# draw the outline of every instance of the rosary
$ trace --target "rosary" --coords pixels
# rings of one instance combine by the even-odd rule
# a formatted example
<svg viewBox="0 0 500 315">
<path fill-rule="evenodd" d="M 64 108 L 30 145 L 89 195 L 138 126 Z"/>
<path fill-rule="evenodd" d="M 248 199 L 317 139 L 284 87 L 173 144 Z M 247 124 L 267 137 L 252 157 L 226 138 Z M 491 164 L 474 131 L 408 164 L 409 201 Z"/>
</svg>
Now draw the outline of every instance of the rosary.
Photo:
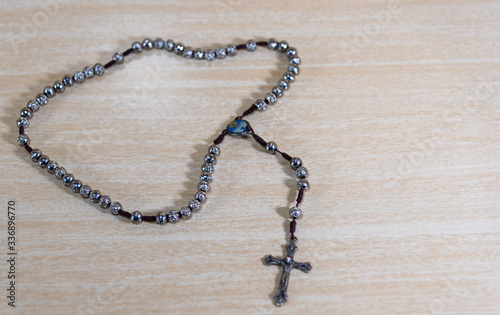
<svg viewBox="0 0 500 315">
<path fill-rule="evenodd" d="M 302 263 L 294 261 L 294 254 L 298 249 L 297 245 L 298 239 L 294 234 L 296 229 L 296 220 L 302 217 L 302 211 L 299 207 L 303 199 L 304 192 L 310 188 L 307 180 L 308 172 L 298 157 L 293 157 L 277 148 L 277 144 L 271 141 L 267 142 L 255 133 L 249 122 L 242 118 L 256 111 L 265 111 L 269 105 L 274 105 L 294 81 L 299 72 L 300 59 L 295 48 L 289 46 L 287 42 L 273 39 L 255 42 L 251 40 L 244 44 L 235 45 L 205 50 L 197 49 L 193 50 L 180 42 L 175 42 L 170 39 L 165 41 L 160 38 L 153 40 L 147 38 L 140 42 L 134 42 L 131 47 L 123 52 L 116 52 L 110 61 L 104 65 L 98 63 L 91 67 L 85 67 L 82 71 L 78 71 L 71 75 L 65 75 L 61 81 L 56 81 L 52 86 L 48 86 L 22 109 L 17 124 L 19 128 L 18 144 L 26 149 L 30 156 L 32 161 L 52 174 L 73 192 L 105 209 L 109 209 L 110 213 L 127 218 L 134 224 L 139 224 L 143 221 L 152 222 L 162 225 L 169 223 L 174 224 L 181 220 L 187 220 L 191 218 L 192 214 L 198 212 L 207 199 L 217 158 L 220 154 L 220 145 L 227 134 L 237 137 L 250 136 L 270 154 L 278 154 L 290 163 L 291 167 L 298 179 L 297 185 L 298 193 L 295 206 L 290 209 L 290 240 L 286 247 L 288 255 L 281 259 L 269 255 L 265 259 L 265 264 L 281 266 L 283 270 L 278 289 L 273 299 L 277 306 L 281 306 L 288 300 L 287 291 L 291 269 L 298 269 L 304 272 L 308 272 L 313 268 L 309 262 Z M 260 45 L 286 54 L 289 60 L 288 69 L 271 92 L 265 95 L 264 99 L 259 99 L 249 108 L 231 122 L 227 126 L 209 147 L 201 169 L 200 181 L 193 199 L 189 201 L 188 205 L 176 210 L 172 210 L 167 213 L 161 211 L 154 215 L 144 215 L 139 211 L 127 212 L 118 201 L 114 201 L 108 196 L 77 179 L 63 167 L 37 149 L 31 149 L 29 136 L 25 134 L 25 129 L 29 127 L 31 118 L 40 107 L 47 105 L 49 100 L 74 85 L 74 83 L 80 84 L 94 77 L 103 75 L 107 69 L 124 62 L 125 57 L 133 53 L 139 53 L 156 49 L 172 52 L 185 58 L 210 61 L 236 55 L 239 50 L 255 51 Z"/>
</svg>

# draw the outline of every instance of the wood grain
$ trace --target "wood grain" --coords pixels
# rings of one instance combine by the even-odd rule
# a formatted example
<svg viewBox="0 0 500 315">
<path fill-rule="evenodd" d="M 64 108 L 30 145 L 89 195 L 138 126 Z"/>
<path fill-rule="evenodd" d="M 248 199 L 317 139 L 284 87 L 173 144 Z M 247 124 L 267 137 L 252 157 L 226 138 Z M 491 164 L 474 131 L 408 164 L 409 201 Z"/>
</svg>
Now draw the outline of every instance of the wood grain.
<svg viewBox="0 0 500 315">
<path fill-rule="evenodd" d="M 210 314 L 306 314 L 495 314 L 500 307 L 500 92 L 500 4 L 496 1 L 227 1 L 129 1 L 125 2 L 44 0 L 38 1 L 5 1 L 1 11 L 0 88 L 2 128 L 0 194 L 4 212 L 0 217 L 2 256 L 0 267 L 1 289 L 7 290 L 7 201 L 16 201 L 17 253 L 17 307 L 7 307 L 7 298 L 0 298 L 2 314 L 135 314 L 139 313 Z M 295 259 L 313 263 L 311 273 L 293 272 L 289 289 L 290 302 L 280 309 L 270 301 L 279 280 L 280 269 L 263 265 L 264 256 L 284 254 L 287 209 L 292 205 L 296 194 L 294 173 L 278 157 L 267 155 L 252 141 L 228 137 L 222 145 L 208 204 L 189 221 L 176 225 L 128 224 L 69 192 L 57 179 L 35 166 L 15 142 L 18 110 L 49 84 L 90 64 L 106 62 L 116 50 L 125 50 L 133 41 L 156 35 L 204 48 L 273 37 L 286 40 L 298 50 L 303 62 L 297 80 L 275 106 L 248 117 L 257 133 L 293 156 L 300 156 L 310 172 L 311 190 L 304 196 L 304 218 L 298 222 L 299 251 Z M 192 197 L 205 149 L 227 123 L 273 87 L 286 68 L 286 57 L 261 48 L 207 64 L 157 51 L 134 56 L 105 75 L 63 93 L 35 114 L 27 131 L 34 145 L 88 184 L 120 201 L 128 209 L 153 213 L 182 206 Z"/>
</svg>

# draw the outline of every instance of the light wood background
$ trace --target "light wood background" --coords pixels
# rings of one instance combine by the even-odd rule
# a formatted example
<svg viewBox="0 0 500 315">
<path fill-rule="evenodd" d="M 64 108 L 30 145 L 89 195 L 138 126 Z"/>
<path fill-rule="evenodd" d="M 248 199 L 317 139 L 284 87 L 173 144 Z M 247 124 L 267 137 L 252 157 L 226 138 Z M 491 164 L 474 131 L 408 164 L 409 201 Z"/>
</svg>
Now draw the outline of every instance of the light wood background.
<svg viewBox="0 0 500 315">
<path fill-rule="evenodd" d="M 496 1 L 260 1 L 220 0 L 198 1 L 92 1 L 21 0 L 2 2 L 0 63 L 1 166 L 0 273 L 2 296 L 7 292 L 7 201 L 16 201 L 17 251 L 17 309 L 8 308 L 6 297 L 0 297 L 2 314 L 115 314 L 160 313 L 247 314 L 293 313 L 302 314 L 498 314 L 500 307 L 500 3 Z M 21 108 L 47 85 L 90 64 L 107 62 L 115 51 L 127 49 L 133 41 L 160 36 L 203 48 L 274 37 L 284 39 L 297 48 L 303 62 L 295 84 L 275 106 L 247 117 L 258 134 L 292 155 L 301 157 L 310 172 L 311 189 L 305 196 L 297 232 L 300 240 L 296 260 L 312 262 L 313 270 L 308 274 L 292 272 L 288 303 L 280 309 L 271 304 L 281 269 L 263 265 L 265 255 L 282 256 L 285 242 L 287 211 L 296 196 L 295 179 L 289 167 L 276 157 L 267 155 L 252 141 L 227 137 L 222 145 L 208 204 L 188 222 L 165 226 L 128 224 L 69 192 L 55 177 L 35 166 L 17 143 L 15 122 Z M 183 59 L 159 50 L 133 56 L 104 75 L 68 90 L 36 113 L 27 132 L 33 145 L 70 170 L 76 177 L 120 201 L 128 209 L 154 213 L 182 206 L 192 197 L 205 149 L 227 123 L 273 87 L 286 68 L 286 57 L 260 48 L 254 53 L 240 52 L 237 57 L 209 63 Z"/>
</svg>

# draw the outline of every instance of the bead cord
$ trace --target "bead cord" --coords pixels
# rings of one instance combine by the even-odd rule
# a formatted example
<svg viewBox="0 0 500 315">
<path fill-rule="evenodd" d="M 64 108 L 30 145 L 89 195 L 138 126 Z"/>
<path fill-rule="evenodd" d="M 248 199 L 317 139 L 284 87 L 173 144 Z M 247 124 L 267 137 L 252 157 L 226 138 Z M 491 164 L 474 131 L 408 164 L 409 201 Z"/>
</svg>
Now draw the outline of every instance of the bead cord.
<svg viewBox="0 0 500 315">
<path fill-rule="evenodd" d="M 220 135 L 212 142 L 216 145 L 217 145 L 221 143 L 224 139 L 225 135 L 227 134 L 227 130 L 223 130 L 225 131 L 222 131 Z"/>
<path fill-rule="evenodd" d="M 115 60 L 112 60 L 110 61 L 104 65 L 104 68 L 107 69 L 114 65 L 116 62 Z"/>
<path fill-rule="evenodd" d="M 254 112 L 257 108 L 255 105 L 252 105 L 251 107 L 244 112 L 242 112 L 244 113 L 236 118 L 236 119 L 240 119 Z"/>
<path fill-rule="evenodd" d="M 118 210 L 118 214 L 126 218 L 130 218 L 131 217 L 131 213 L 128 212 L 124 210 Z"/>
<path fill-rule="evenodd" d="M 257 134 L 253 133 L 251 134 L 252 136 L 255 140 L 257 142 L 262 146 L 265 147 L 267 144 L 267 142 L 259 136 Z"/>
<path fill-rule="evenodd" d="M 294 234 L 296 230 L 296 221 L 294 217 L 290 222 L 290 239 L 292 240 L 296 240 L 296 238 Z"/>
<path fill-rule="evenodd" d="M 290 161 L 292 160 L 292 157 L 286 153 L 284 152 L 280 152 L 282 151 L 277 150 L 278 154 L 279 152 L 285 160 Z"/>
<path fill-rule="evenodd" d="M 130 212 L 123 210 L 121 204 L 87 185 L 84 185 L 55 161 L 51 160 L 40 151 L 31 147 L 29 137 L 24 132 L 29 126 L 30 120 L 35 112 L 40 108 L 48 104 L 49 100 L 76 83 L 80 84 L 96 76 L 102 76 L 107 69 L 123 63 L 126 56 L 148 50 L 157 49 L 164 49 L 186 58 L 203 59 L 209 61 L 235 55 L 238 50 L 255 51 L 258 46 L 266 46 L 270 49 L 285 53 L 289 59 L 288 71 L 273 89 L 263 99 L 259 99 L 235 119 L 240 119 L 251 114 L 256 111 L 265 111 L 268 105 L 273 105 L 295 79 L 294 75 L 298 75 L 300 59 L 297 55 L 295 48 L 290 48 L 285 40 L 280 42 L 274 39 L 267 41 L 257 41 L 249 40 L 246 44 L 229 45 L 225 48 L 221 47 L 214 50 L 210 49 L 204 51 L 200 49 L 193 50 L 189 47 L 171 40 L 162 41 L 159 37 L 153 41 L 147 38 L 141 43 L 135 41 L 131 47 L 122 52 L 116 52 L 110 61 L 103 65 L 97 64 L 92 67 L 85 67 L 82 71 L 78 71 L 71 75 L 65 75 L 61 81 L 56 81 L 52 86 L 48 86 L 24 107 L 20 112 L 21 117 L 17 122 L 19 129 L 18 144 L 26 149 L 33 161 L 53 174 L 75 193 L 79 193 L 84 198 L 89 198 L 92 202 L 100 205 L 104 209 L 110 209 L 110 213 L 130 219 L 134 223 L 139 223 L 143 221 L 163 224 L 167 222 L 175 223 L 182 219 L 186 220 L 190 218 L 193 212 L 198 212 L 202 204 L 206 202 L 206 195 L 209 191 L 216 158 L 220 153 L 219 145 L 228 133 L 227 129 L 223 130 L 210 147 L 202 165 L 198 191 L 188 205 L 180 210 L 172 210 L 166 214 L 160 211 L 155 215 L 144 215 L 139 211 Z M 283 158 L 291 163 L 291 167 L 295 170 L 302 165 L 300 159 L 292 157 L 286 153 L 278 150 L 275 142 L 267 142 L 255 132 L 249 124 L 247 128 L 248 134 L 271 154 L 280 153 Z M 307 173 L 301 175 L 298 183 L 299 195 L 296 206 L 290 210 L 291 222 L 301 217 L 302 213 L 298 206 L 302 200 L 304 190 L 309 188 L 308 182 L 304 179 Z"/>
<path fill-rule="evenodd" d="M 147 221 L 151 222 L 156 221 L 156 216 L 143 216 L 142 219 L 143 221 Z"/>
<path fill-rule="evenodd" d="M 299 191 L 296 201 L 296 206 L 298 207 L 302 202 L 304 193 L 304 189 L 302 187 Z"/>
<path fill-rule="evenodd" d="M 135 50 L 132 48 L 130 48 L 128 49 L 123 52 L 123 56 L 126 56 L 133 52 Z"/>
</svg>

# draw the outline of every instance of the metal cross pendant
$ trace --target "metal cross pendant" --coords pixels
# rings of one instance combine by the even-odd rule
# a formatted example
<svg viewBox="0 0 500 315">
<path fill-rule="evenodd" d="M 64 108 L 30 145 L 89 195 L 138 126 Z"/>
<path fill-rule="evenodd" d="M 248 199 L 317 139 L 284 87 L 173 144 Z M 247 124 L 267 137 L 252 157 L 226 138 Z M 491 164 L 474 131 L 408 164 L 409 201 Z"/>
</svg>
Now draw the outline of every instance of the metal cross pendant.
<svg viewBox="0 0 500 315">
<path fill-rule="evenodd" d="M 266 265 L 277 265 L 283 267 L 283 271 L 278 290 L 275 296 L 274 295 L 274 300 L 277 306 L 282 306 L 288 299 L 287 293 L 287 289 L 289 281 L 290 273 L 292 269 L 298 269 L 304 272 L 308 272 L 313 268 L 309 262 L 301 263 L 293 261 L 293 257 L 298 248 L 296 245 L 298 239 L 292 239 L 290 243 L 287 246 L 287 256 L 281 260 L 270 255 L 265 258 Z"/>
</svg>

